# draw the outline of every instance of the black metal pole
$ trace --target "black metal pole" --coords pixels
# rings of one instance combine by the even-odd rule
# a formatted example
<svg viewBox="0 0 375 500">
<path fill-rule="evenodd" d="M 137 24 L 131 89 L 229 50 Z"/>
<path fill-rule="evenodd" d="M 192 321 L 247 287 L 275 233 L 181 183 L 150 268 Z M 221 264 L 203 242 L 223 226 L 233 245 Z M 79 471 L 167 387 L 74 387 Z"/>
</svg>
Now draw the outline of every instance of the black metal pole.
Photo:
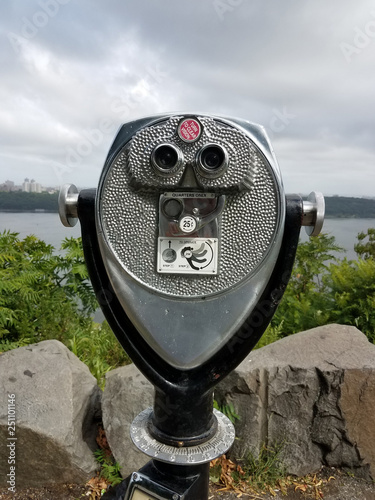
<svg viewBox="0 0 375 500">
<path fill-rule="evenodd" d="M 204 443 L 215 434 L 217 427 L 217 422 L 213 414 L 213 391 L 211 390 L 203 394 L 190 391 L 182 394 L 173 392 L 167 394 L 155 387 L 155 396 L 153 414 L 149 427 L 151 435 L 160 442 L 173 446 L 180 447 L 192 446 Z"/>
</svg>

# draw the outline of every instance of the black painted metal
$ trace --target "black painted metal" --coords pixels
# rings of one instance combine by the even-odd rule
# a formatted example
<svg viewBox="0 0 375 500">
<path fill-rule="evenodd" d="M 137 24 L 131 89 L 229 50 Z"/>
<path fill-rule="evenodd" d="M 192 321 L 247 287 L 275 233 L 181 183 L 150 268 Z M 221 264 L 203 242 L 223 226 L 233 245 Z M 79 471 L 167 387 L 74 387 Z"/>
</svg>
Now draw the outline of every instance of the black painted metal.
<svg viewBox="0 0 375 500">
<path fill-rule="evenodd" d="M 193 399 L 184 397 L 183 395 L 175 394 L 174 398 L 156 388 L 155 394 L 153 414 L 149 429 L 151 434 L 159 441 L 174 446 L 193 446 L 203 443 L 212 437 L 215 433 L 217 429 L 217 421 L 213 414 L 213 391 L 211 390 L 202 394 L 197 393 Z"/>
</svg>

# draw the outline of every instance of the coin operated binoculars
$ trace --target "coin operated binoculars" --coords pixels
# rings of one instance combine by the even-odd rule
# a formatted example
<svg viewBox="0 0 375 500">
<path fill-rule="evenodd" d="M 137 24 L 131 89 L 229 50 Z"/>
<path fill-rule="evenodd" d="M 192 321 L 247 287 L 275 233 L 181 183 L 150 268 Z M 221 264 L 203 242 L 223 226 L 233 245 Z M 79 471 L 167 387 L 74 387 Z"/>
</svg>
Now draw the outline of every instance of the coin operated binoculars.
<svg viewBox="0 0 375 500">
<path fill-rule="evenodd" d="M 137 447 L 151 457 L 151 461 L 103 497 L 130 500 L 204 500 L 208 498 L 209 462 L 227 451 L 234 441 L 234 427 L 227 417 L 213 408 L 213 388 L 248 355 L 266 329 L 286 288 L 291 273 L 302 224 L 311 236 L 319 234 L 324 219 L 324 200 L 321 194 L 311 193 L 306 202 L 296 195 L 288 196 L 284 193 L 280 171 L 267 135 L 262 127 L 242 120 L 203 115 L 182 114 L 151 117 L 126 123 L 120 128 L 107 157 L 97 190 L 78 190 L 72 185 L 64 185 L 58 202 L 63 225 L 72 226 L 80 220 L 85 258 L 92 283 L 106 318 L 121 344 L 136 365 L 155 387 L 154 406 L 143 411 L 131 425 L 131 437 Z"/>
</svg>

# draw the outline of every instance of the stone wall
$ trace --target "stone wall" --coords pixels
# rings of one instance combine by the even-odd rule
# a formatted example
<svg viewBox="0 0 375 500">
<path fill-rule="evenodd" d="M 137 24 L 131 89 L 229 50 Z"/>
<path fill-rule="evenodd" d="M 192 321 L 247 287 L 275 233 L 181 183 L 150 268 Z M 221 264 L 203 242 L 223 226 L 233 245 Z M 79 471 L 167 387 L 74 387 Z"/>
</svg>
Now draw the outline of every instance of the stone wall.
<svg viewBox="0 0 375 500">
<path fill-rule="evenodd" d="M 289 473 L 300 475 L 316 471 L 323 465 L 351 468 L 358 475 L 375 478 L 375 348 L 360 331 L 353 327 L 329 325 L 291 336 L 251 353 L 216 389 L 215 398 L 220 402 L 231 402 L 240 418 L 236 423 L 236 441 L 231 451 L 232 456 L 242 458 L 250 451 L 256 454 L 263 444 L 282 446 L 283 461 Z M 0 486 L 6 486 L 10 468 L 8 443 L 15 442 L 17 487 L 69 482 L 83 482 L 95 473 L 97 465 L 93 457 L 98 422 L 102 419 L 113 454 L 122 467 L 124 477 L 144 464 L 149 459 L 135 449 L 129 437 L 129 426 L 138 413 L 153 403 L 153 388 L 133 364 L 109 372 L 103 397 L 87 367 L 58 341 L 45 341 L 0 355 Z M 13 394 L 16 401 L 16 440 L 12 441 L 8 421 L 8 396 Z"/>
<path fill-rule="evenodd" d="M 216 399 L 231 401 L 241 418 L 236 425 L 237 439 L 232 452 L 237 457 L 245 456 L 248 451 L 257 452 L 262 443 L 282 445 L 284 462 L 289 473 L 301 475 L 318 470 L 323 465 L 346 467 L 356 470 L 357 474 L 375 477 L 375 348 L 359 330 L 350 326 L 328 325 L 291 336 L 251 353 L 242 364 L 223 381 L 216 391 Z"/>
</svg>

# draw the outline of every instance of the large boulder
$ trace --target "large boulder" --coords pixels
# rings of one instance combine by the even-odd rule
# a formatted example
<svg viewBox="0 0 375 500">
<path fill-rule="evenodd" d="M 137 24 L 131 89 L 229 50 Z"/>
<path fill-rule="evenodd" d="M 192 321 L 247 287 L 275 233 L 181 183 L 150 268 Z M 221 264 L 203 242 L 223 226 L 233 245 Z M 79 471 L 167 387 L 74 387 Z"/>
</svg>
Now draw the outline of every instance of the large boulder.
<svg viewBox="0 0 375 500">
<path fill-rule="evenodd" d="M 103 423 L 109 445 L 115 459 L 121 465 L 121 474 L 124 478 L 134 471 L 136 471 L 149 461 L 148 457 L 137 449 L 132 442 L 130 436 L 130 427 L 134 419 L 139 413 L 153 404 L 154 394 L 154 388 L 136 367 L 133 363 L 126 366 L 118 368 L 107 373 L 105 387 L 102 400 L 102 411 Z"/>
<path fill-rule="evenodd" d="M 244 457 L 247 452 L 258 453 L 262 444 L 275 445 L 282 447 L 283 462 L 289 472 L 300 476 L 317 470 L 323 465 L 353 468 L 358 475 L 375 478 L 375 345 L 369 343 L 365 335 L 354 327 L 337 325 L 328 325 L 287 337 L 263 348 L 252 352 L 217 388 L 215 394 L 216 399 L 230 401 L 241 418 L 236 424 L 237 439 L 231 453 L 237 457 Z"/>
<path fill-rule="evenodd" d="M 0 457 L 0 486 L 10 487 L 11 483 L 6 483 L 15 471 L 16 487 L 36 486 L 63 483 L 81 483 L 91 477 L 97 469 L 97 464 L 93 454 L 95 443 L 96 428 L 94 418 L 100 396 L 100 392 L 95 379 L 84 364 L 61 343 L 55 340 L 49 340 L 10 351 L 0 355 L 0 442 L 9 444 L 6 452 L 3 447 Z M 14 458 L 16 463 L 16 469 L 11 469 Z"/>
</svg>

